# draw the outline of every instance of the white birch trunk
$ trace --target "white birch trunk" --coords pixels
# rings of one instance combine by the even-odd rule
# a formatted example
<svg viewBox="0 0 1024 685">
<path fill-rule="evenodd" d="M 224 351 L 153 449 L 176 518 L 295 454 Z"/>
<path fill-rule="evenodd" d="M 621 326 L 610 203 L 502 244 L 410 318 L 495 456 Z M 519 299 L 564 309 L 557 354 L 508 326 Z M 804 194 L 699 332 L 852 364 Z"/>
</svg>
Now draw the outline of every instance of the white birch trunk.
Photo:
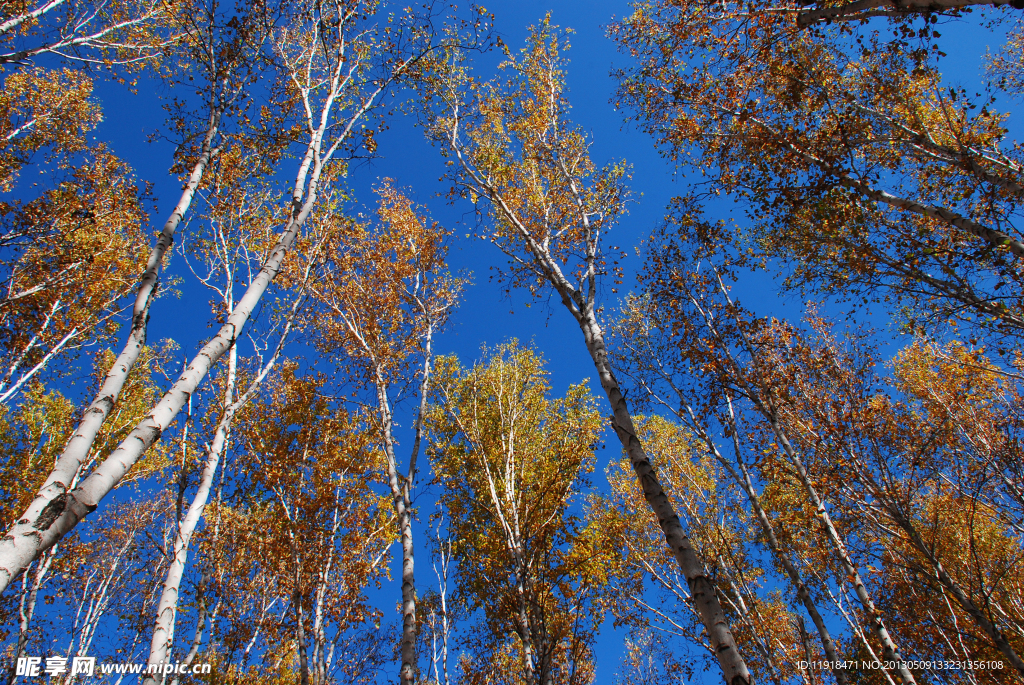
<svg viewBox="0 0 1024 685">
<path fill-rule="evenodd" d="M 29 584 L 27 574 L 23 579 L 23 589 L 19 604 L 18 637 L 11 663 L 11 668 L 6 685 L 13 685 L 16 679 L 16 667 L 18 659 L 23 656 L 26 647 L 38 597 L 38 592 L 43 581 L 56 554 L 56 548 L 52 553 L 48 554 L 40 562 Z"/>
<path fill-rule="evenodd" d="M 28 526 L 28 522 L 38 522 L 44 510 L 54 502 L 65 497 L 71 483 L 78 476 L 99 431 L 114 405 L 145 344 L 149 308 L 156 294 L 160 264 L 184 215 L 188 210 L 207 166 L 218 151 L 212 146 L 219 129 L 221 110 L 214 109 L 205 136 L 201 155 L 194 167 L 177 205 L 165 223 L 156 244 L 152 249 L 136 295 L 130 331 L 127 342 L 108 373 L 96 396 L 82 417 L 77 428 L 39 492 L 16 525 L 0 543 L 0 592 L 2 592 L 24 564 L 16 561 L 25 556 L 10 548 L 18 545 L 18 536 L 33 535 L 34 541 L 39 541 Z M 20 546 L 30 549 L 33 544 Z"/>
<path fill-rule="evenodd" d="M 169 426 L 216 362 L 234 345 L 251 314 L 281 267 L 285 256 L 295 241 L 317 198 L 317 189 L 323 161 L 320 154 L 321 131 L 315 132 L 296 181 L 292 217 L 261 269 L 218 334 L 203 347 L 152 411 L 117 448 L 114 452 L 71 492 L 64 494 L 62 483 L 51 478 L 51 485 L 45 487 L 28 512 L 0 543 L 0 592 L 38 554 L 53 544 L 94 509 Z M 315 156 L 308 193 L 304 192 L 306 176 Z M 37 505 L 48 495 L 54 495 L 42 508 Z M 31 518 L 37 508 L 39 514 Z"/>
<path fill-rule="evenodd" d="M 849 582 L 862 606 L 871 630 L 882 645 L 885 660 L 897 664 L 896 672 L 902 682 L 909 685 L 917 683 L 905 664 L 898 648 L 888 631 L 882 618 L 882 614 L 877 609 L 838 531 L 834 525 L 824 503 L 819 496 L 799 456 L 782 430 L 772 411 L 768 418 L 776 437 L 793 466 L 815 510 L 815 514 L 840 561 Z"/>
<path fill-rule="evenodd" d="M 173 542 L 171 559 L 159 601 L 147 664 L 151 666 L 167 663 L 173 643 L 181 584 L 187 564 L 189 548 L 192 537 L 202 517 L 222 455 L 227 443 L 233 414 L 232 394 L 235 381 L 237 362 L 237 348 L 233 346 L 230 352 L 223 400 L 224 414 L 210 447 L 197 491 L 184 517 L 180 522 Z M 143 685 L 153 685 L 165 679 L 163 675 L 156 677 L 149 673 L 143 680 Z"/>
<path fill-rule="evenodd" d="M 270 283 L 274 280 L 318 198 L 321 173 L 366 114 L 377 106 L 384 93 L 427 53 L 435 49 L 435 43 L 419 44 L 406 57 L 387 63 L 387 73 L 375 79 L 369 87 L 346 100 L 366 64 L 359 55 L 348 55 L 352 42 L 344 32 L 349 22 L 359 20 L 361 7 L 345 9 L 339 4 L 336 44 L 328 57 L 328 68 L 314 75 L 313 54 L 301 53 L 293 65 L 283 53 L 279 55 L 289 65 L 291 79 L 300 94 L 310 137 L 293 185 L 290 218 L 262 268 L 218 333 L 205 345 L 151 412 L 102 464 L 70 493 L 66 485 L 75 476 L 117 394 L 104 395 L 108 380 L 119 391 L 130 368 L 123 360 L 136 360 L 144 341 L 146 316 L 155 289 L 157 266 L 172 237 L 186 205 L 179 204 L 153 252 L 137 298 L 129 342 L 83 421 L 54 471 L 27 511 L 0 541 L 0 594 L 36 556 L 56 542 L 96 507 L 173 421 L 185 403 L 224 353 L 235 343 Z M 329 36 L 319 37 L 318 30 L 329 27 L 324 21 L 315 20 L 313 51 Z M 186 191 L 190 202 L 194 189 L 190 181 Z M 204 150 L 212 143 L 210 128 Z M 202 173 L 194 169 L 195 185 Z M 312 99 L 324 95 L 319 105 Z M 329 131 L 334 142 L 324 140 Z"/>
<path fill-rule="evenodd" d="M 392 497 L 392 502 L 398 521 L 402 554 L 401 584 L 403 625 L 400 646 L 401 665 L 399 682 L 403 685 L 415 685 L 418 679 L 416 598 L 415 581 L 415 568 L 410 493 L 411 483 L 399 474 L 394 446 L 392 413 L 387 395 L 387 384 L 378 366 L 376 379 L 379 410 L 381 414 L 381 430 L 387 465 L 388 482 Z"/>
<path fill-rule="evenodd" d="M 244 394 L 234 401 L 233 396 L 237 370 L 237 346 L 230 348 L 222 407 L 222 416 L 207 452 L 207 458 L 197 491 L 184 517 L 179 524 L 173 545 L 173 553 L 158 606 L 148 661 L 148 665 L 168 663 L 173 639 L 181 583 L 186 566 L 191 539 L 203 516 L 220 462 L 228 444 L 232 424 L 236 413 L 250 401 L 278 360 L 287 341 L 313 267 L 313 259 L 306 267 L 302 286 L 296 296 L 280 338 L 272 355 L 249 385 Z M 224 291 L 228 300 L 233 299 L 230 282 L 234 274 L 229 268 L 227 277 L 229 282 Z M 143 681 L 143 685 L 151 685 L 163 681 L 164 677 L 159 681 L 150 674 Z M 234 303 L 229 301 L 226 306 L 229 313 L 233 312 Z"/>
</svg>

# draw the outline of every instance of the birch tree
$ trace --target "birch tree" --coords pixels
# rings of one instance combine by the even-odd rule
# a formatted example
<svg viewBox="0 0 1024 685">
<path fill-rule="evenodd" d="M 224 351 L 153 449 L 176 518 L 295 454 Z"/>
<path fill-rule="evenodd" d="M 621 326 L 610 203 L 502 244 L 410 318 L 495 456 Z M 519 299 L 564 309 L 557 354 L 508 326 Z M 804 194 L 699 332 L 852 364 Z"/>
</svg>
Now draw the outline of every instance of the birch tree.
<svg viewBox="0 0 1024 685">
<path fill-rule="evenodd" d="M 453 597 L 471 612 L 482 610 L 483 618 L 462 641 L 472 656 L 462 657 L 462 683 L 481 683 L 494 681 L 546 685 L 590 682 L 594 676 L 593 645 L 602 617 L 584 520 L 572 512 L 588 482 L 602 423 L 585 384 L 570 386 L 564 398 L 551 398 L 542 357 L 512 342 L 494 349 L 486 360 L 464 369 L 453 356 L 438 359 L 434 395 L 436 403 L 430 427 L 432 462 L 436 481 L 440 488 L 440 507 L 449 524 L 455 568 Z M 511 664 L 504 660 L 510 650 Z"/>
<path fill-rule="evenodd" d="M 633 425 L 629 407 L 608 358 L 604 331 L 599 321 L 600 282 L 606 277 L 618 278 L 614 249 L 610 255 L 601 241 L 625 211 L 627 166 L 620 162 L 598 170 L 590 158 L 588 138 L 568 118 L 563 59 L 559 54 L 566 40 L 545 20 L 531 35 L 519 58 L 507 52 L 502 68 L 509 77 L 488 84 L 473 80 L 457 54 L 452 56 L 450 69 L 437 79 L 427 105 L 431 133 L 451 161 L 452 194 L 475 201 L 486 218 L 488 229 L 482 235 L 509 256 L 508 285 L 526 287 L 535 297 L 554 293 L 577 323 L 615 417 L 612 425 L 630 459 L 648 501 L 683 572 L 726 679 L 730 685 L 749 683 L 750 673 L 739 652 L 704 564 L 687 535 L 654 470 Z"/>
<path fill-rule="evenodd" d="M 673 486 L 674 501 L 704 558 L 714 559 L 715 588 L 756 679 L 777 683 L 799 680 L 796 630 L 789 598 L 775 591 L 781 579 L 762 560 L 756 544 L 757 528 L 752 516 L 742 507 L 736 484 L 730 481 L 716 457 L 688 427 L 659 416 L 640 417 L 636 425 L 650 453 L 658 458 L 660 478 Z M 632 470 L 623 459 L 608 466 L 610 494 L 592 497 L 590 517 L 595 533 L 610 550 L 608 567 L 616 618 L 629 627 L 633 645 L 649 644 L 653 652 L 661 648 L 675 656 L 666 663 L 666 675 L 684 670 L 671 662 L 685 656 L 691 679 L 699 664 L 707 671 L 714 654 L 701 629 L 700 618 L 693 608 L 685 578 L 665 551 L 651 525 L 650 516 L 636 491 Z M 626 661 L 634 673 L 642 667 L 627 650 Z"/>
<path fill-rule="evenodd" d="M 330 3 L 298 4 L 289 15 L 287 30 L 277 31 L 274 48 L 288 92 L 292 94 L 308 137 L 298 150 L 299 164 L 290 195 L 287 218 L 273 249 L 219 332 L 204 345 L 147 418 L 140 423 L 129 437 L 70 492 L 66 484 L 78 469 L 78 458 L 64 458 L 34 503 L 0 544 L 0 588 L 5 588 L 38 553 L 50 546 L 93 510 L 170 425 L 215 363 L 230 349 L 278 272 L 318 200 L 338 158 L 360 146 L 357 126 L 398 83 L 409 76 L 439 38 L 429 30 L 429 18 L 401 12 L 389 22 L 383 19 L 383 10 L 375 3 Z M 160 254 L 151 253 L 151 266 L 154 271 Z M 136 321 L 144 321 L 141 311 L 136 313 Z"/>
<path fill-rule="evenodd" d="M 386 474 L 402 548 L 402 588 L 401 683 L 412 685 L 419 677 L 417 646 L 418 619 L 413 536 L 413 496 L 423 436 L 426 403 L 432 380 L 433 341 L 456 306 L 463 282 L 449 273 L 445 262 L 448 232 L 419 214 L 412 202 L 387 182 L 379 189 L 379 227 L 374 229 L 352 222 L 332 245 L 327 258 L 332 282 L 312 286 L 332 322 L 323 335 L 323 346 L 343 353 L 357 382 L 368 390 L 380 447 L 385 456 Z M 414 406 L 411 424 L 412 438 L 407 465 L 401 466 L 396 437 L 395 405 L 403 399 Z"/>
<path fill-rule="evenodd" d="M 655 236 L 659 249 L 649 252 L 648 298 L 635 300 L 622 339 L 629 372 L 656 403 L 704 434 L 708 451 L 721 458 L 721 451 L 705 422 L 718 416 L 716 433 L 734 443 L 737 455 L 731 476 L 743 486 L 774 554 L 784 567 L 812 619 L 831 603 L 851 629 L 854 648 L 868 655 L 899 654 L 895 634 L 885 624 L 897 625 L 903 647 L 924 655 L 975 653 L 986 660 L 1001 653 L 1006 668 L 1015 668 L 1016 610 L 1004 606 L 997 621 L 976 602 L 969 587 L 985 587 L 987 605 L 1016 583 L 1014 515 L 1013 475 L 1002 470 L 1016 447 L 997 426 L 997 406 L 1012 407 L 1015 400 L 998 400 L 989 363 L 951 349 L 949 362 L 940 363 L 914 348 L 898 356 L 893 380 L 879 378 L 875 369 L 880 360 L 861 334 L 848 334 L 841 350 L 824 319 L 810 314 L 806 331 L 785 322 L 754 317 L 731 298 L 726 286 L 735 273 L 729 262 L 694 270 L 690 263 L 708 259 L 699 242 L 674 241 L 668 230 Z M 954 578 L 941 558 L 948 535 L 960 536 L 975 555 L 968 574 Z M 920 603 L 909 605 L 904 594 L 910 568 L 932 579 L 931 592 L 914 592 Z M 908 681 L 919 676 L 901 667 L 889 677 Z M 823 648 L 841 654 L 841 645 L 827 646 L 827 633 L 819 628 Z M 853 612 L 844 596 L 847 588 L 862 609 Z M 720 244 L 707 248 L 721 257 L 729 251 Z M 966 393 L 974 395 L 971 410 L 959 399 Z M 992 525 L 974 516 L 983 507 Z M 962 518 L 938 513 L 964 509 Z M 829 584 L 819 569 L 831 567 Z M 957 506 L 945 497 L 964 497 Z M 814 541 L 817 529 L 827 546 Z M 820 597 L 809 603 L 808 590 Z"/>
<path fill-rule="evenodd" d="M 297 283 L 294 291 L 286 294 L 292 301 L 278 316 L 260 341 L 253 341 L 255 364 L 247 384 L 239 389 L 238 344 L 230 348 L 220 381 L 220 410 L 210 409 L 215 415 L 212 438 L 206 443 L 199 480 L 194 495 L 183 512 L 180 504 L 188 474 L 187 459 L 182 465 L 177 528 L 169 555 L 168 569 L 157 609 L 148 660 L 149 666 L 167 664 L 174 644 L 176 618 L 192 539 L 201 522 L 229 443 L 232 425 L 238 412 L 259 393 L 260 387 L 280 359 L 306 297 L 305 289 L 312 273 L 318 266 L 320 249 L 326 236 L 318 229 L 325 223 L 322 217 L 315 218 L 311 238 L 296 250 L 304 263 L 299 274 L 288 274 Z M 191 240 L 185 253 L 196 261 L 189 263 L 194 274 L 215 296 L 212 316 L 230 317 L 236 305 L 235 290 L 245 288 L 260 262 L 261 246 L 268 244 L 275 216 L 265 189 L 249 185 L 251 167 L 260 167 L 264 160 L 258 154 L 241 161 L 236 150 L 221 156 L 208 200 L 210 208 L 205 217 L 209 230 Z M 204 620 L 199 622 L 195 639 L 201 640 Z M 143 682 L 154 683 L 167 679 L 147 676 Z"/>
<path fill-rule="evenodd" d="M 266 533 L 259 543 L 266 564 L 273 569 L 282 606 L 280 635 L 286 639 L 272 648 L 279 655 L 282 649 L 292 652 L 294 673 L 298 682 L 323 685 L 346 675 L 356 681 L 358 672 L 345 673 L 360 654 L 345 651 L 344 635 L 375 616 L 362 590 L 384 574 L 383 561 L 394 536 L 391 531 L 388 498 L 374 493 L 370 487 L 375 471 L 383 470 L 384 455 L 375 449 L 375 435 L 360 419 L 333 405 L 323 394 L 326 377 L 314 375 L 298 377 L 294 363 L 283 368 L 273 387 L 274 399 L 252 406 L 238 429 L 238 439 L 246 448 L 243 480 L 260 498 L 249 505 Z"/>
<path fill-rule="evenodd" d="M 874 358 L 870 351 L 851 346 L 852 352 L 842 352 L 820 321 L 804 339 L 794 337 L 784 354 L 805 369 L 798 379 L 818 386 L 801 413 L 819 419 L 820 449 L 832 461 L 848 463 L 870 500 L 864 517 L 889 534 L 894 565 L 909 569 L 916 577 L 926 573 L 935 608 L 929 622 L 939 634 L 960 616 L 964 622 L 956 632 L 972 646 L 952 650 L 1002 655 L 1008 666 L 1021 673 L 1020 652 L 1022 635 L 1019 608 L 1012 598 L 1020 581 L 1020 538 L 1012 522 L 1016 518 L 1002 465 L 1004 449 L 1015 449 L 999 424 L 1006 419 L 1001 406 L 1016 390 L 995 380 L 989 360 L 954 343 L 945 348 L 919 341 L 906 348 L 893 360 L 895 388 L 906 396 L 868 398 L 858 374 Z M 849 408 L 850 425 L 825 410 L 820 396 L 826 392 Z M 909 420 L 924 428 L 920 440 L 898 428 Z M 967 548 L 970 562 L 953 550 Z M 807 358 L 808 352 L 820 358 L 821 366 Z M 932 648 L 944 650 L 950 646 L 938 643 Z"/>
<path fill-rule="evenodd" d="M 789 473 L 801 486 L 829 548 L 861 605 L 870 630 L 882 647 L 886 661 L 897 664 L 896 671 L 901 682 L 912 683 L 917 681 L 905 665 L 897 645 L 877 607 L 875 594 L 866 586 L 860 565 L 850 552 L 851 544 L 830 513 L 830 507 L 822 488 L 829 490 L 835 487 L 826 479 L 823 484 L 816 483 L 808 467 L 806 457 L 780 419 L 778 401 L 774 390 L 775 376 L 768 371 L 771 367 L 759 353 L 757 339 L 757 324 L 751 325 L 730 300 L 716 273 L 706 276 L 682 274 L 670 256 L 676 254 L 670 249 L 665 253 L 669 257 L 654 256 L 655 260 L 668 265 L 665 271 L 652 270 L 674 284 L 677 291 L 668 299 L 662 300 L 673 313 L 671 320 L 680 321 L 684 316 L 692 322 L 674 330 L 702 336 L 700 344 L 708 345 L 708 370 L 716 377 L 711 381 L 724 391 L 733 392 L 747 402 L 764 427 L 765 436 L 787 460 Z M 701 282 L 709 284 L 710 294 L 701 293 Z M 698 283 L 691 291 L 687 285 L 689 279 Z M 692 349 L 684 344 L 685 355 Z"/>
</svg>

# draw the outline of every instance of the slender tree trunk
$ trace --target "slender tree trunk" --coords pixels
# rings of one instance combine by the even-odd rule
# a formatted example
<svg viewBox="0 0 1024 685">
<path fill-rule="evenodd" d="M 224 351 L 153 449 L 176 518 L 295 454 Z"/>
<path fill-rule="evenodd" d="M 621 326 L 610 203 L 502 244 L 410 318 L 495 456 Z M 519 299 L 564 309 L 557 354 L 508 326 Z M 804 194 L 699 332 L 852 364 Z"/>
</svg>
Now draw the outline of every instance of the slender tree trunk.
<svg viewBox="0 0 1024 685">
<path fill-rule="evenodd" d="M 638 478 L 646 500 L 657 517 L 666 539 L 687 581 L 694 604 L 705 628 L 728 685 L 749 685 L 752 681 L 751 675 L 739 651 L 712 581 L 707 575 L 705 566 L 684 530 L 678 516 L 656 476 L 649 459 L 636 433 L 629 408 L 609 361 L 603 332 L 590 305 L 580 310 L 575 308 L 568 293 L 559 288 L 564 303 L 576 315 L 601 383 L 613 411 L 613 427 L 625 451 Z"/>
<path fill-rule="evenodd" d="M 711 452 L 745 493 L 757 520 L 764 534 L 770 550 L 783 567 L 796 590 L 797 596 L 811 617 L 818 632 L 827 660 L 837 662 L 842 660 L 823 618 L 812 598 L 809 590 L 796 566 L 782 548 L 770 520 L 761 504 L 760 499 L 746 466 L 742 461 L 737 429 L 731 401 L 729 402 L 730 426 L 739 474 L 720 452 L 709 434 L 697 424 L 696 417 L 690 409 L 690 418 Z M 845 671 L 837 668 L 833 673 L 838 685 L 846 685 L 848 681 Z M 802 626 L 802 618 L 798 617 Z"/>
<path fill-rule="evenodd" d="M 517 570 L 518 617 L 518 628 L 523 647 L 523 661 L 526 681 L 532 684 L 535 679 L 535 655 L 533 645 L 533 633 L 529 614 L 527 594 L 521 568 Z"/>
<path fill-rule="evenodd" d="M 411 492 L 416 472 L 416 463 L 422 437 L 424 417 L 430 385 L 432 357 L 432 338 L 434 327 L 430 312 L 424 312 L 427 319 L 427 326 L 424 338 L 424 363 L 422 380 L 419 387 L 420 401 L 414 425 L 414 437 L 407 474 L 403 476 L 399 473 L 393 433 L 393 418 L 383 369 L 378 361 L 372 358 L 372 350 L 365 348 L 374 365 L 378 405 L 381 416 L 381 435 L 387 464 L 388 482 L 392 497 L 392 503 L 398 521 L 402 551 L 402 604 L 403 626 L 400 647 L 401 665 L 399 682 L 403 685 L 415 685 L 419 677 L 417 650 L 417 605 L 411 499 Z"/>
<path fill-rule="evenodd" d="M 208 614 L 206 592 L 210 582 L 210 575 L 208 571 L 203 574 L 197 593 L 198 613 L 196 626 L 192 642 L 188 651 L 181 663 L 186 666 L 190 666 L 198 654 L 204 635 Z M 172 685 L 177 685 L 180 679 L 177 673 L 172 681 Z M 214 607 L 214 620 L 219 604 Z M 211 620 L 211 632 L 213 627 L 213 620 Z"/>
<path fill-rule="evenodd" d="M 230 421 L 233 416 L 232 398 L 237 366 L 237 347 L 232 347 L 229 354 L 228 367 L 223 399 L 224 415 L 217 429 L 213 442 L 210 447 L 197 491 L 184 517 L 179 523 L 172 549 L 172 555 L 159 601 L 147 665 L 162 665 L 168 661 L 173 643 L 181 584 L 187 564 L 189 548 L 192 537 L 202 517 L 228 437 Z M 153 685 L 164 680 L 163 676 L 155 677 L 150 673 L 143 680 L 143 685 Z"/>
<path fill-rule="evenodd" d="M 296 621 L 296 636 L 298 648 L 298 652 L 300 679 L 301 685 L 309 685 L 309 670 L 306 639 L 305 635 L 304 616 L 301 594 L 297 585 L 293 593 L 293 602 Z"/>
<path fill-rule="evenodd" d="M 871 630 L 882 645 L 885 660 L 895 662 L 897 666 L 896 671 L 902 682 L 908 684 L 917 683 L 904 662 L 898 648 L 892 639 L 883 621 L 881 612 L 877 610 L 857 569 L 812 482 L 801 459 L 782 430 L 772 410 L 761 405 L 765 411 L 776 437 L 794 468 L 815 510 L 815 514 L 835 551 L 850 583 L 863 608 Z"/>
<path fill-rule="evenodd" d="M 804 652 L 805 659 L 808 663 L 807 669 L 803 669 L 805 674 L 805 678 L 808 685 L 816 685 L 813 669 L 810 664 L 814 660 L 810 642 L 810 638 L 808 633 L 802 616 L 797 615 L 796 620 Z M 833 672 L 838 673 L 838 670 Z"/>
<path fill-rule="evenodd" d="M 318 197 L 318 186 L 325 159 L 321 152 L 323 133 L 328 121 L 325 115 L 319 130 L 314 131 L 295 182 L 291 217 L 260 271 L 218 333 L 203 347 L 152 411 L 122 442 L 117 449 L 71 492 L 65 492 L 62 482 L 54 480 L 52 486 L 45 486 L 26 514 L 0 542 L 0 592 L 41 552 L 52 545 L 97 507 L 100 501 L 117 485 L 127 472 L 169 426 L 216 362 L 234 345 L 264 293 L 280 270 L 285 257 L 297 238 Z M 44 507 L 38 505 L 52 495 Z M 331 149 L 331 155 L 340 142 L 336 142 Z"/>
<path fill-rule="evenodd" d="M 414 553 L 409 479 L 403 479 L 399 472 L 394 448 L 393 421 L 386 385 L 382 371 L 378 366 L 376 379 L 379 409 L 381 413 L 382 433 L 388 472 L 388 481 L 392 496 L 392 502 L 398 521 L 402 554 L 402 604 L 403 626 L 400 647 L 401 662 L 400 681 L 402 685 L 415 685 L 418 675 L 417 644 L 416 595 L 414 566 Z"/>
<path fill-rule="evenodd" d="M 56 548 L 51 554 L 47 554 L 37 567 L 29 582 L 28 568 L 23 578 L 23 590 L 19 605 L 19 623 L 18 638 L 12 660 L 7 685 L 13 685 L 16 679 L 16 668 L 18 660 L 23 656 L 28 642 L 29 633 L 37 602 L 39 589 L 56 553 Z"/>
<path fill-rule="evenodd" d="M 39 492 L 21 518 L 0 544 L 0 592 L 4 591 L 9 583 L 25 564 L 24 559 L 28 553 L 33 557 L 46 546 L 32 550 L 35 545 L 17 538 L 39 534 L 29 523 L 39 523 L 45 510 L 58 502 L 62 506 L 71 482 L 78 476 L 99 431 L 113 407 L 144 346 L 150 306 L 157 293 L 158 274 L 164 255 L 172 244 L 174 235 L 183 217 L 189 208 L 209 162 L 220 152 L 213 147 L 223 111 L 222 107 L 212 111 L 199 159 L 194 166 L 177 204 L 164 225 L 156 244 L 151 251 L 136 296 L 128 340 L 107 375 L 97 394 L 83 415 L 74 433 Z"/>
<path fill-rule="evenodd" d="M 449 536 L 442 546 L 441 539 L 437 540 L 442 570 L 438 571 L 435 564 L 434 569 L 438 580 L 441 617 L 441 642 L 440 657 L 438 658 L 436 643 L 436 630 L 433 635 L 434 649 L 433 667 L 435 680 L 438 685 L 450 685 L 448 665 L 449 633 L 450 629 L 447 598 L 448 592 L 448 570 L 451 557 L 451 545 Z M 442 666 L 438 669 L 438 660 Z"/>
<path fill-rule="evenodd" d="M 806 27 L 821 21 L 847 21 L 865 19 L 874 16 L 902 16 L 950 10 L 973 6 L 983 6 L 988 5 L 999 6 L 1009 4 L 1016 7 L 1015 0 L 858 0 L 847 4 L 802 11 L 797 16 L 797 26 Z"/>
</svg>

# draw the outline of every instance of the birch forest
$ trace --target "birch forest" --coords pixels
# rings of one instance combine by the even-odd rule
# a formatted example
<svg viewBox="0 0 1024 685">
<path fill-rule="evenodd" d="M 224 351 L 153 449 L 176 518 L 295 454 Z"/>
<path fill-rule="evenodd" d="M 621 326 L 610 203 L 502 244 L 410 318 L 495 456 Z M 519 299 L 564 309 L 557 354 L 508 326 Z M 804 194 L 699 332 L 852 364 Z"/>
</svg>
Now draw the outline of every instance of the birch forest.
<svg viewBox="0 0 1024 685">
<path fill-rule="evenodd" d="M 1024 683 L 1024 150 L 1016 112 L 1024 103 L 1024 3 L 1020 0 L 494 0 L 486 6 L 441 0 L 0 0 L 0 683 L 195 685 L 992 685 Z"/>
</svg>

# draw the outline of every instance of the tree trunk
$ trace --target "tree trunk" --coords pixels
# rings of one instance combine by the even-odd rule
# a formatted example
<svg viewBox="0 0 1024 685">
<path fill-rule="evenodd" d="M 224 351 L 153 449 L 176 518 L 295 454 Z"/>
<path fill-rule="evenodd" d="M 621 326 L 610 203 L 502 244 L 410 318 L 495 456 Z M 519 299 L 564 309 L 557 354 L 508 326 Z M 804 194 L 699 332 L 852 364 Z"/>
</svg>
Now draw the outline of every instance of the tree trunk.
<svg viewBox="0 0 1024 685">
<path fill-rule="evenodd" d="M 806 682 L 810 685 L 816 685 L 813 669 L 810 664 L 813 660 L 813 654 L 810 643 L 810 638 L 807 631 L 802 617 L 797 615 L 797 626 L 804 651 L 805 660 L 809 663 L 804 671 Z M 843 677 L 845 682 L 845 674 Z"/>
<path fill-rule="evenodd" d="M 804 27 L 823 21 L 847 21 L 865 19 L 874 16 L 898 16 L 939 12 L 973 6 L 999 6 L 1008 4 L 1019 9 L 1019 2 L 1015 0 L 860 0 L 846 4 L 799 12 L 797 16 L 797 26 Z"/>
<path fill-rule="evenodd" d="M 902 656 L 887 630 L 880 612 L 876 608 L 864 583 L 827 511 L 823 501 L 819 497 L 800 458 L 779 425 L 772 411 L 761 405 L 783 450 L 789 458 L 815 510 L 815 514 L 834 549 L 849 580 L 863 608 L 871 629 L 882 645 L 885 660 L 895 662 L 897 666 L 896 670 L 902 682 L 911 685 L 917 683 L 904 663 Z"/>
<path fill-rule="evenodd" d="M 208 164 L 220 150 L 212 146 L 219 130 L 222 109 L 214 109 L 205 135 L 200 158 L 194 166 L 177 205 L 165 223 L 156 244 L 152 249 L 136 295 L 128 340 L 107 375 L 97 394 L 83 415 L 76 430 L 35 498 L 18 522 L 0 544 L 0 594 L 25 564 L 25 554 L 32 554 L 32 558 L 49 545 L 40 544 L 34 551 L 34 545 L 18 538 L 34 534 L 29 522 L 39 523 L 45 510 L 51 509 L 55 502 L 64 503 L 70 484 L 78 476 L 100 429 L 114 406 L 122 389 L 144 346 L 150 306 L 157 293 L 159 267 L 181 221 L 190 206 Z"/>
<path fill-rule="evenodd" d="M 152 411 L 107 458 L 73 491 L 65 493 L 63 485 L 57 481 L 43 490 L 27 513 L 40 509 L 35 518 L 25 515 L 0 542 L 0 593 L 42 551 L 50 547 L 94 509 L 169 426 L 213 366 L 235 343 L 267 288 L 281 269 L 284 258 L 293 245 L 317 199 L 317 188 L 322 167 L 319 149 L 322 132 L 317 132 L 313 137 L 296 182 L 292 216 L 261 269 L 218 334 L 203 347 Z M 48 494 L 57 494 L 43 507 L 37 506 Z M 304 193 L 307 171 L 310 175 L 308 192 Z M 316 160 L 310 173 L 310 159 Z"/>
<path fill-rule="evenodd" d="M 728 685 L 750 685 L 752 677 L 738 649 L 726 617 L 717 596 L 714 584 L 707 575 L 704 564 L 685 532 L 673 507 L 657 478 L 647 455 L 636 433 L 628 406 L 609 362 L 603 332 L 590 305 L 581 311 L 574 308 L 568 295 L 560 290 L 563 300 L 577 318 L 603 388 L 613 411 L 613 427 L 630 460 L 644 493 L 644 497 L 657 517 L 667 542 L 687 580 L 692 599 L 707 633 Z"/>
<path fill-rule="evenodd" d="M 300 685 L 309 685 L 309 671 L 308 664 L 307 647 L 305 635 L 304 618 L 301 594 L 297 586 L 293 594 L 293 601 L 296 620 L 296 636 L 298 649 L 298 653 L 300 680 Z"/>
<path fill-rule="evenodd" d="M 12 659 L 10 671 L 6 685 L 13 685 L 17 677 L 16 670 L 18 659 L 23 656 L 27 645 L 30 628 L 37 602 L 39 588 L 51 564 L 56 552 L 54 548 L 53 553 L 46 555 L 45 559 L 40 561 L 35 574 L 32 575 L 31 583 L 28 582 L 28 569 L 26 569 L 23 581 L 23 592 L 19 604 L 19 625 L 18 638 Z"/>
<path fill-rule="evenodd" d="M 393 420 L 386 385 L 382 371 L 378 366 L 376 377 L 378 400 L 382 423 L 381 427 L 387 465 L 388 481 L 392 496 L 392 502 L 398 521 L 402 553 L 402 604 L 403 626 L 400 647 L 401 662 L 400 681 L 401 685 L 415 685 L 418 677 L 417 643 L 416 598 L 410 493 L 411 483 L 399 475 L 394 447 Z"/>
<path fill-rule="evenodd" d="M 782 548 L 766 513 L 761 505 L 759 497 L 745 464 L 741 460 L 739 437 L 730 399 L 729 406 L 731 421 L 729 426 L 732 435 L 737 465 L 740 470 L 739 474 L 720 452 L 709 434 L 700 427 L 698 429 L 708 448 L 733 479 L 746 494 L 756 518 L 763 531 L 770 550 L 783 567 L 796 590 L 797 596 L 811 617 L 818 632 L 827 660 L 837 662 L 842 660 L 823 618 L 818 610 L 798 569 Z M 845 671 L 840 668 L 832 671 L 838 685 L 846 685 L 848 681 Z M 696 426 L 696 419 L 691 410 L 690 419 Z M 803 625 L 802 617 L 798 617 L 802 629 Z"/>
<path fill-rule="evenodd" d="M 232 402 L 237 363 L 237 348 L 233 346 L 229 354 L 228 369 L 223 400 L 225 411 L 209 450 L 197 491 L 184 517 L 179 524 L 172 548 L 173 552 L 158 605 L 148 661 L 149 666 L 167 663 L 172 648 L 181 584 L 186 567 L 191 539 L 203 515 L 220 461 L 226 445 L 235 408 Z M 143 685 L 153 685 L 164 680 L 163 675 L 158 678 L 150 673 L 143 680 Z"/>
</svg>

